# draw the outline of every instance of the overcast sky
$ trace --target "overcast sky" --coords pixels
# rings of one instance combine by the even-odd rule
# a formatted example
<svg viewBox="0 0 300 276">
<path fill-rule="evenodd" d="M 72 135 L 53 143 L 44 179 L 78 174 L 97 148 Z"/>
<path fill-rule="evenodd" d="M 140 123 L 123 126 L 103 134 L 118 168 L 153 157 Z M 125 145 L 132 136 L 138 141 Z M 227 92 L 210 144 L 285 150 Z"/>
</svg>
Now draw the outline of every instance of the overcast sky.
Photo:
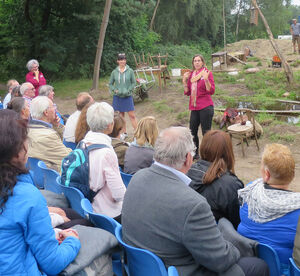
<svg viewBox="0 0 300 276">
<path fill-rule="evenodd" d="M 292 0 L 292 4 L 295 5 L 300 5 L 300 0 Z"/>
</svg>

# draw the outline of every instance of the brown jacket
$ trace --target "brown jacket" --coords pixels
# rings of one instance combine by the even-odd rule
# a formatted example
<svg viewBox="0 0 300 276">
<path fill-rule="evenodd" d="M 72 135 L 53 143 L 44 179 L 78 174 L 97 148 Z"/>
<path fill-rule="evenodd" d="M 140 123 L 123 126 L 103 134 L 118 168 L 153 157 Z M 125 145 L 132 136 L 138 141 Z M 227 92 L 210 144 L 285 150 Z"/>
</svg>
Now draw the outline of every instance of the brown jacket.
<svg viewBox="0 0 300 276">
<path fill-rule="evenodd" d="M 119 165 L 123 170 L 124 166 L 124 159 L 127 148 L 128 150 L 129 145 L 125 142 L 121 140 L 116 138 L 112 138 L 112 145 L 118 158 Z"/>
</svg>

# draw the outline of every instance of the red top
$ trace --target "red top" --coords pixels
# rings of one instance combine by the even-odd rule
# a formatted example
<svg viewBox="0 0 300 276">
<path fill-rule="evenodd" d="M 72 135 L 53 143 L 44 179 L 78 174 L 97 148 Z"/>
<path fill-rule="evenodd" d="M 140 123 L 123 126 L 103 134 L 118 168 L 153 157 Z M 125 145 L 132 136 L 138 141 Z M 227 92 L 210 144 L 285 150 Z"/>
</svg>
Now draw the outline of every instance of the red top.
<svg viewBox="0 0 300 276">
<path fill-rule="evenodd" d="M 212 105 L 213 106 L 214 104 L 212 100 L 211 95 L 213 95 L 215 91 L 215 86 L 212 72 L 209 71 L 209 74 L 208 79 L 211 85 L 211 88 L 208 92 L 206 89 L 205 82 L 202 76 L 197 82 L 197 89 L 196 106 L 193 106 L 191 97 L 190 96 L 189 106 L 189 110 L 199 110 L 203 109 L 208 106 Z M 187 86 L 188 84 L 188 91 L 183 93 L 189 97 L 191 94 L 191 81 L 192 73 L 191 73 L 188 79 Z M 205 69 L 205 70 L 209 70 L 207 68 L 203 67 L 198 73 Z"/>
<path fill-rule="evenodd" d="M 39 94 L 39 87 L 43 85 L 46 85 L 46 79 L 44 77 L 43 73 L 39 72 L 39 82 L 37 81 L 34 73 L 33 72 L 29 72 L 28 74 L 27 72 L 26 78 L 26 82 L 31 82 L 35 89 L 35 96 L 38 96 Z"/>
</svg>

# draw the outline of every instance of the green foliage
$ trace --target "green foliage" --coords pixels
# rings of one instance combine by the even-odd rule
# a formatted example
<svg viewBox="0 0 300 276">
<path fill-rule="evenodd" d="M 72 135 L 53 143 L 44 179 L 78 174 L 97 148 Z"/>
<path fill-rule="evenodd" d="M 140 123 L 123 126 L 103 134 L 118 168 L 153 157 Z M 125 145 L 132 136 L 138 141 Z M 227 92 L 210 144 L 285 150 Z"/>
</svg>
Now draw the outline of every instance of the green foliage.
<svg viewBox="0 0 300 276">
<path fill-rule="evenodd" d="M 268 125 L 272 123 L 275 118 L 274 114 L 262 113 L 260 113 L 256 115 L 256 121 L 257 119 L 259 123 L 263 125 Z"/>
<path fill-rule="evenodd" d="M 174 109 L 167 104 L 165 99 L 161 101 L 157 101 L 152 103 L 154 107 L 157 112 L 166 112 L 170 113 L 174 111 Z"/>
<path fill-rule="evenodd" d="M 189 116 L 189 111 L 187 110 L 182 112 L 181 112 L 177 114 L 176 119 L 179 120 L 188 120 Z"/>
<path fill-rule="evenodd" d="M 279 134 L 275 133 L 271 135 L 270 135 L 269 139 L 273 142 L 283 141 L 288 142 L 294 142 L 296 137 L 294 135 L 288 134 Z"/>
</svg>

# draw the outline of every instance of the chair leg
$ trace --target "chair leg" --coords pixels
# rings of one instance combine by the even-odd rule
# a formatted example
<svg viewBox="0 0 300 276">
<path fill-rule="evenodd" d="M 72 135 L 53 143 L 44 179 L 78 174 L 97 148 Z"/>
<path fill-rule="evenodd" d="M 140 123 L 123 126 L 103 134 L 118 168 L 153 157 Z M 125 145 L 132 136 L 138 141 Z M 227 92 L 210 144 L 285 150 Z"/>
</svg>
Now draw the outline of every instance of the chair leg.
<svg viewBox="0 0 300 276">
<path fill-rule="evenodd" d="M 249 145 L 247 137 L 245 135 L 245 138 L 246 142 L 248 148 L 249 146 Z"/>
<path fill-rule="evenodd" d="M 245 157 L 244 144 L 243 137 L 241 137 L 241 145 L 242 149 L 243 157 Z"/>
</svg>

